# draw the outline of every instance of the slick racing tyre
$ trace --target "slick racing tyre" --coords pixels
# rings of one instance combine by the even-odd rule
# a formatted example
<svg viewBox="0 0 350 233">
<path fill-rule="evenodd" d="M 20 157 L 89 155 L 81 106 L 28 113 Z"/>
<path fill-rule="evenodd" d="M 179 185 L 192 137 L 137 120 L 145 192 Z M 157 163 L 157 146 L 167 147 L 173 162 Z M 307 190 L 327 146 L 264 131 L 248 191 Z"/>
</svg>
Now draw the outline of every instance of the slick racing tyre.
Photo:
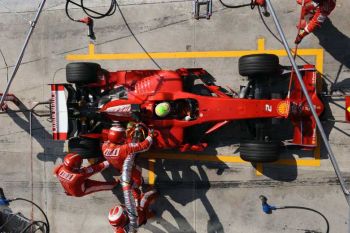
<svg viewBox="0 0 350 233">
<path fill-rule="evenodd" d="M 98 78 L 98 75 L 97 77 L 98 71 L 102 69 L 101 68 L 99 64 L 93 63 L 81 62 L 77 62 L 75 63 L 71 63 L 67 64 L 66 69 L 66 76 L 67 82 L 71 83 L 80 84 L 86 84 L 93 83 L 97 82 Z"/>
<path fill-rule="evenodd" d="M 245 141 L 241 142 L 240 147 L 240 155 L 243 160 L 254 163 L 258 162 L 263 163 L 273 162 L 278 160 L 280 151 L 281 143 L 279 142 L 267 142 L 261 141 L 252 140 L 248 141 Z"/>
<path fill-rule="evenodd" d="M 75 137 L 68 140 L 68 147 L 69 153 L 76 153 L 80 155 L 85 159 L 96 158 L 102 156 L 101 150 L 100 147 L 100 140 L 98 139 L 83 138 L 77 137 Z"/>
<path fill-rule="evenodd" d="M 279 60 L 278 56 L 271 54 L 252 54 L 254 55 L 249 55 L 240 57 L 239 62 L 239 74 L 243 76 L 252 77 L 261 75 L 272 74 L 278 73 L 280 69 Z"/>
</svg>

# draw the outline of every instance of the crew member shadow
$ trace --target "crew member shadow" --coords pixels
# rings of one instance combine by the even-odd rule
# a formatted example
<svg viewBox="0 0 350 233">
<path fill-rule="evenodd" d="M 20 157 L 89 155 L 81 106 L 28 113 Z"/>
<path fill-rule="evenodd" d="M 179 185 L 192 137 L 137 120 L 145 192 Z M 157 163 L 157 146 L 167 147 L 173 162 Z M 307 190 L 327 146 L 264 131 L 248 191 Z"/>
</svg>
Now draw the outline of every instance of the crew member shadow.
<svg viewBox="0 0 350 233">
<path fill-rule="evenodd" d="M 332 21 L 328 17 L 319 30 L 315 30 L 314 34 L 318 39 L 320 44 L 333 58 L 337 60 L 340 64 L 337 74 L 334 80 L 330 79 L 326 79 L 329 81 L 331 94 L 335 92 L 339 92 L 343 94 L 349 93 L 350 89 L 350 78 L 346 78 L 339 81 L 341 74 L 345 72 L 344 67 L 350 70 L 350 38 L 333 25 Z M 339 101 L 343 101 L 343 99 L 339 99 L 327 98 L 329 99 L 324 99 L 326 104 L 326 117 L 324 117 L 324 124 L 326 133 L 329 138 L 330 132 L 334 129 L 347 136 L 350 136 L 349 134 L 336 125 L 334 121 L 334 117 L 331 113 L 329 103 L 330 103 L 340 108 L 345 110 L 345 108 L 339 104 Z M 328 154 L 324 146 L 321 146 L 321 154 Z"/>
<path fill-rule="evenodd" d="M 195 213 L 191 214 L 193 211 L 182 211 L 187 214 L 184 216 L 170 201 L 180 204 L 179 209 L 188 205 L 189 204 L 198 205 L 197 200 L 202 204 L 208 215 L 207 226 L 207 233 L 218 232 L 224 232 L 224 228 L 216 212 L 206 194 L 211 186 L 207 175 L 203 167 L 205 164 L 191 161 L 176 161 L 176 162 L 169 160 L 158 160 L 155 166 L 155 170 L 157 171 L 157 178 L 155 182 L 155 185 L 160 194 L 160 198 L 155 207 L 157 216 L 156 223 L 158 224 L 147 224 L 144 228 L 154 232 L 165 232 L 156 225 L 159 224 L 166 232 L 196 232 L 189 220 L 198 221 L 197 216 L 204 216 L 201 214 Z M 170 213 L 176 224 L 174 224 L 162 217 L 166 212 Z M 197 207 L 195 208 L 191 208 L 191 210 L 197 211 Z"/>
<path fill-rule="evenodd" d="M 155 182 L 155 187 L 160 194 L 154 207 L 156 213 L 156 217 L 154 220 L 150 219 L 147 224 L 142 227 L 152 232 L 196 232 L 196 231 L 188 220 L 192 216 L 184 216 L 181 212 L 181 208 L 185 206 L 190 203 L 196 205 L 195 201 L 200 200 L 206 211 L 209 217 L 207 224 L 207 233 L 224 232 L 223 227 L 214 209 L 206 195 L 207 192 L 210 188 L 210 182 L 203 168 L 204 164 L 195 163 L 191 161 L 157 160 L 155 167 L 155 171 L 157 171 L 157 178 Z M 112 181 L 115 176 L 119 176 L 121 174 L 112 169 L 109 169 L 102 172 L 102 175 L 106 181 Z M 119 185 L 111 191 L 113 193 L 120 203 L 124 203 L 123 194 L 121 186 Z M 134 162 L 144 168 L 147 167 L 147 160 L 143 159 L 138 159 Z M 165 212 L 168 212 L 176 222 L 176 225 L 167 220 L 163 217 Z M 182 206 L 182 207 L 177 208 L 170 202 L 168 198 Z M 211 164 L 211 168 L 215 167 Z M 194 212 L 194 217 L 197 215 Z M 194 170 L 197 169 L 198 173 Z"/>
<path fill-rule="evenodd" d="M 322 28 L 318 29 L 314 31 L 314 35 L 319 39 L 319 44 L 333 57 L 342 64 L 346 66 L 346 67 L 350 69 L 350 38 L 346 35 L 342 33 L 339 29 L 334 26 L 331 20 L 327 19 L 326 20 L 322 25 Z"/>
<path fill-rule="evenodd" d="M 31 130 L 32 133 L 32 137 L 30 140 L 35 139 L 43 149 L 43 152 L 37 154 L 37 158 L 41 161 L 56 163 L 57 158 L 63 158 L 65 154 L 63 152 L 64 145 L 64 141 L 56 141 L 52 140 L 52 135 L 39 120 L 38 117 L 32 114 L 31 119 L 31 129 L 30 128 L 30 109 L 24 105 L 24 103 L 19 100 L 20 103 L 18 107 L 21 112 L 18 112 L 9 110 L 7 114 L 19 127 L 29 135 Z M 24 118 L 21 117 L 22 114 Z"/>
</svg>

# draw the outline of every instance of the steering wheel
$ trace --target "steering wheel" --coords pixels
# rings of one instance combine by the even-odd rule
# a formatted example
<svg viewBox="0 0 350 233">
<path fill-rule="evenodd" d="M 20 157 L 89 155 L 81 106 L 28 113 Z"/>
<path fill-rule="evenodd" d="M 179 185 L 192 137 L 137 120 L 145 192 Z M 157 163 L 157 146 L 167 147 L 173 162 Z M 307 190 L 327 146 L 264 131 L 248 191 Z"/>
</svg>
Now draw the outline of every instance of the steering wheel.
<svg viewBox="0 0 350 233">
<path fill-rule="evenodd" d="M 139 142 L 144 140 L 148 135 L 150 130 L 149 129 L 144 123 L 135 123 L 130 126 L 128 126 L 127 133 L 127 137 L 132 139 L 133 142 Z"/>
<path fill-rule="evenodd" d="M 189 112 L 191 119 L 194 119 L 196 116 L 196 109 L 197 111 L 196 107 L 190 99 L 186 99 L 186 103 L 187 102 L 190 109 L 189 108 Z"/>
</svg>

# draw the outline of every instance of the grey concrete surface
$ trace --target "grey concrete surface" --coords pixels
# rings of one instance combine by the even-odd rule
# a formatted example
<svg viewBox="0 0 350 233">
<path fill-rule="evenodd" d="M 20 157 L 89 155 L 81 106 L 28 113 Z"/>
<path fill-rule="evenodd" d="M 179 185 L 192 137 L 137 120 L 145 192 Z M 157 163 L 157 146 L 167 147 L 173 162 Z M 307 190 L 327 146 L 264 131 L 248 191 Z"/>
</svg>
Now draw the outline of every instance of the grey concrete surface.
<svg viewBox="0 0 350 233">
<path fill-rule="evenodd" d="M 325 232 L 325 222 L 317 214 L 307 211 L 290 209 L 277 211 L 269 216 L 262 213 L 258 196 L 262 194 L 267 196 L 272 204 L 279 206 L 292 205 L 312 208 L 323 213 L 330 222 L 330 233 L 346 233 L 349 228 L 349 209 L 339 187 L 326 152 L 322 148 L 321 167 L 305 167 L 270 165 L 264 167 L 263 176 L 257 176 L 255 168 L 248 164 L 234 164 L 199 162 L 156 161 L 156 171 L 157 176 L 156 183 L 161 195 L 157 205 L 157 218 L 143 227 L 139 232 L 277 232 Z M 67 197 L 52 173 L 53 167 L 61 162 L 64 152 L 64 143 L 51 141 L 51 124 L 44 118 L 32 117 L 32 139 L 29 134 L 29 113 L 0 114 L 0 183 L 9 197 L 23 197 L 31 199 L 41 205 L 48 214 L 53 232 L 61 233 L 90 232 L 112 232 L 107 220 L 108 209 L 119 202 L 120 191 L 103 192 L 81 198 Z M 196 21 L 191 18 L 191 1 L 163 0 L 119 1 L 123 11 L 131 27 L 145 48 L 151 52 L 238 50 L 256 50 L 256 39 L 264 36 L 266 49 L 282 49 L 281 45 L 269 34 L 261 22 L 256 10 L 252 11 L 248 8 L 233 10 L 224 8 L 215 0 L 213 19 Z M 11 89 L 22 101 L 21 109 L 28 109 L 37 101 L 47 100 L 49 96 L 49 83 L 65 82 L 66 54 L 87 53 L 88 40 L 86 26 L 69 21 L 64 14 L 64 0 L 48 0 L 47 4 L 26 53 L 21 67 Z M 324 73 L 329 89 L 349 89 L 350 55 L 350 28 L 348 20 L 350 1 L 338 0 L 336 9 L 322 28 L 306 38 L 301 45 L 302 48 L 324 48 Z M 23 18 L 31 19 L 39 1 L 0 0 L 0 42 L 0 48 L 12 70 L 29 25 Z M 125 53 L 142 52 L 123 23 L 117 11 L 113 16 L 95 22 L 96 44 L 96 53 Z M 219 84 L 229 85 L 236 90 L 246 80 L 238 75 L 237 58 L 211 58 L 207 59 L 165 59 L 156 61 L 165 69 L 174 69 L 182 67 L 204 67 L 214 76 Z M 329 138 L 342 170 L 348 181 L 350 177 L 349 144 L 349 124 L 325 122 Z M 300 9 L 294 1 L 274 1 L 274 5 L 290 44 L 295 40 L 297 21 Z M 226 136 L 209 150 L 215 154 L 237 154 L 238 124 L 233 124 L 224 129 Z M 148 60 L 98 61 L 104 68 L 111 70 L 126 69 L 152 69 L 156 67 Z M 331 118 L 344 120 L 344 99 L 336 98 L 327 101 L 332 113 L 327 113 Z M 283 153 L 284 157 L 312 159 L 312 153 L 295 150 Z M 88 2 L 94 9 L 102 11 L 107 9 L 109 0 Z M 13 203 L 12 208 L 29 216 L 31 208 L 25 204 Z M 0 89 L 6 84 L 6 67 L 0 58 Z M 78 8 L 72 6 L 72 13 L 77 17 L 84 16 Z M 144 160 L 144 174 L 147 181 L 147 164 Z M 275 30 L 270 17 L 266 22 Z M 33 217 L 42 219 L 36 210 Z M 288 64 L 286 59 L 282 58 L 281 63 Z M 10 105 L 11 109 L 16 110 L 16 106 Z M 245 1 L 233 1 L 238 4 Z"/>
</svg>

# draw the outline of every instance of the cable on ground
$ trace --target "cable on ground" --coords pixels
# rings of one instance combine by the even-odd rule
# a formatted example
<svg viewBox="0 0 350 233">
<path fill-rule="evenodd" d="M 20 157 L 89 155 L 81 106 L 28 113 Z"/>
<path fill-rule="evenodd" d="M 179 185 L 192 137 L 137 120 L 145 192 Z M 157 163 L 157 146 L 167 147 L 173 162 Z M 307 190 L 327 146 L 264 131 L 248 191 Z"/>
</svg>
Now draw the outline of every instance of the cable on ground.
<svg viewBox="0 0 350 233">
<path fill-rule="evenodd" d="M 125 25 L 134 39 L 144 52 L 154 64 L 158 69 L 162 69 L 161 67 L 153 58 L 138 39 L 133 31 L 130 26 L 117 1 L 118 0 L 111 0 L 111 3 L 109 8 L 106 13 L 101 13 L 84 6 L 84 0 L 80 0 L 80 4 L 77 3 L 71 0 L 66 0 L 65 10 L 67 17 L 73 21 L 77 22 L 81 22 L 80 20 L 76 19 L 73 18 L 69 13 L 69 4 L 72 4 L 80 7 L 84 12 L 86 14 L 90 17 L 94 19 L 101 19 L 108 16 L 112 16 L 116 11 L 117 8 L 123 20 Z"/>
<path fill-rule="evenodd" d="M 116 9 L 116 0 L 111 0 L 110 8 L 104 13 L 98 12 L 84 6 L 84 0 L 80 0 L 80 4 L 75 2 L 71 0 L 66 0 L 65 10 L 67 17 L 73 21 L 77 21 L 76 22 L 79 20 L 73 18 L 69 13 L 69 4 L 72 4 L 78 6 L 83 10 L 85 14 L 94 19 L 101 19 L 108 16 L 112 16 L 115 13 Z M 92 12 L 94 14 L 91 14 Z M 91 13 L 89 13 L 90 11 Z"/>
<path fill-rule="evenodd" d="M 255 4 L 255 0 L 251 0 L 251 3 L 244 4 L 238 5 L 229 5 L 225 3 L 221 0 L 218 1 L 224 6 L 224 7 L 232 9 L 240 8 L 250 6 L 252 10 L 253 8 L 254 10 Z"/>
<path fill-rule="evenodd" d="M 120 7 L 118 3 L 116 1 L 116 3 L 118 10 L 119 11 L 126 26 L 131 34 L 134 38 L 136 42 L 137 42 L 144 52 L 157 67 L 158 69 L 162 69 L 160 65 L 156 62 L 144 47 L 138 39 L 131 28 L 130 27 Z"/>
<path fill-rule="evenodd" d="M 48 233 L 50 232 L 50 227 L 49 222 L 47 216 L 40 206 L 37 205 L 37 204 L 30 200 L 23 198 L 16 198 L 14 199 L 10 199 L 9 202 L 18 201 L 24 201 L 30 203 L 36 207 L 41 212 L 45 219 L 45 222 L 39 221 L 34 221 L 21 232 L 22 233 L 26 232 L 29 228 L 31 226 L 36 223 L 43 223 L 44 226 L 45 224 L 46 230 L 45 232 Z"/>
<path fill-rule="evenodd" d="M 316 213 L 322 217 L 325 221 L 326 225 L 326 233 L 329 233 L 329 228 L 330 228 L 328 219 L 320 212 L 314 209 L 306 207 L 300 206 L 281 206 L 279 207 L 273 206 L 267 203 L 267 199 L 268 200 L 264 195 L 260 195 L 259 198 L 261 201 L 262 205 L 262 209 L 265 214 L 272 214 L 272 211 L 276 210 L 285 209 L 298 209 L 310 211 Z"/>
</svg>

